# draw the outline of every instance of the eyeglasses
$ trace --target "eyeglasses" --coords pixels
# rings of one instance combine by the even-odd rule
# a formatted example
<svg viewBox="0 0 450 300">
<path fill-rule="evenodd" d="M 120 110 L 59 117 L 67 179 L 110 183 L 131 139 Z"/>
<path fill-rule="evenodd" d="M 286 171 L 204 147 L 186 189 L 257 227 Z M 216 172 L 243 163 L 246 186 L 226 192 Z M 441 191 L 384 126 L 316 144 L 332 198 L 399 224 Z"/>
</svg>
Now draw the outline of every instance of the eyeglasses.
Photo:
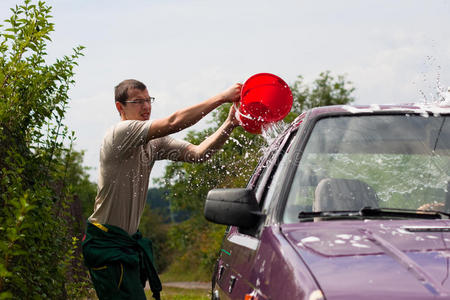
<svg viewBox="0 0 450 300">
<path fill-rule="evenodd" d="M 150 97 L 147 99 L 138 99 L 126 101 L 122 101 L 125 103 L 132 103 L 142 105 L 145 103 L 151 104 L 154 103 L 155 99 L 155 97 Z"/>
</svg>

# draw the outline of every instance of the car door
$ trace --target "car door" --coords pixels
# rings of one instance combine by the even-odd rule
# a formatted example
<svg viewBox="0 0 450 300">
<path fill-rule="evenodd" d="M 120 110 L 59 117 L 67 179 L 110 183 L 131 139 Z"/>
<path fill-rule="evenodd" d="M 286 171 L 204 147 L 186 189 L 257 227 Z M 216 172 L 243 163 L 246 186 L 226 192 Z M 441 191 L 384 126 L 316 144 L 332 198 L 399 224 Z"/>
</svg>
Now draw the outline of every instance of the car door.
<svg viewBox="0 0 450 300">
<path fill-rule="evenodd" d="M 243 230 L 234 226 L 229 227 L 226 234 L 221 248 L 216 271 L 213 280 L 214 284 L 213 291 L 213 299 L 266 299 L 266 295 L 260 292 L 259 287 L 260 283 L 255 275 L 255 267 L 259 268 L 258 272 L 263 271 L 264 265 L 261 266 L 261 262 L 257 262 L 259 253 L 266 250 L 260 249 L 262 234 L 267 228 L 264 224 L 265 218 L 262 217 L 260 223 L 254 228 L 247 230 Z M 292 132 L 288 132 L 284 135 L 279 137 L 272 145 L 269 152 L 259 164 L 254 174 L 250 180 L 248 187 L 253 189 L 263 214 L 267 214 L 268 203 L 263 203 L 264 196 L 271 181 L 272 175 L 278 166 L 278 163 L 285 151 L 286 146 L 290 143 Z"/>
<path fill-rule="evenodd" d="M 251 269 L 254 258 L 260 242 L 256 232 L 248 232 L 241 230 L 236 226 L 229 227 L 223 242 L 217 267 L 216 278 L 215 277 L 216 287 L 214 292 L 216 299 L 235 299 L 239 298 L 244 299 L 244 295 L 251 291 L 251 284 L 247 278 Z"/>
</svg>

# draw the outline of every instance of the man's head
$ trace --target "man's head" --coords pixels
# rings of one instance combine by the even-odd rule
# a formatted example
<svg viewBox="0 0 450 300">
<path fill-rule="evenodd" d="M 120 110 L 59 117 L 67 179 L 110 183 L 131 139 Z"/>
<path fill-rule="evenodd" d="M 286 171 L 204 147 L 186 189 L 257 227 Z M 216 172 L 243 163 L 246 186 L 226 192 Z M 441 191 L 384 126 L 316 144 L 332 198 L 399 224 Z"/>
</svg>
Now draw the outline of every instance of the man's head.
<svg viewBox="0 0 450 300">
<path fill-rule="evenodd" d="M 116 107 L 120 114 L 122 120 L 147 120 L 150 118 L 151 110 L 151 102 L 154 100 L 149 95 L 148 91 L 146 87 L 142 82 L 132 79 L 127 79 L 118 84 L 115 88 L 115 101 Z"/>
</svg>

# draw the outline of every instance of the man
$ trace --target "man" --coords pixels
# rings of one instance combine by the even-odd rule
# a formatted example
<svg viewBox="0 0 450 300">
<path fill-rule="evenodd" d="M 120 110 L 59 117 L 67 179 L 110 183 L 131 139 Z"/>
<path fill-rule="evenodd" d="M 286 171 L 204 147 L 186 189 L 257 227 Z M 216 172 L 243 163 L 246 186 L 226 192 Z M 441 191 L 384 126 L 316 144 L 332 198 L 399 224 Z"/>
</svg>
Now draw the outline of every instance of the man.
<svg viewBox="0 0 450 300">
<path fill-rule="evenodd" d="M 99 299 L 145 299 L 143 287 L 148 278 L 155 299 L 159 299 L 161 285 L 153 263 L 153 257 L 150 241 L 142 237 L 137 231 L 146 200 L 150 172 L 155 161 L 163 159 L 192 162 L 201 162 L 207 159 L 224 144 L 238 123 L 235 117 L 235 111 L 232 105 L 227 119 L 218 130 L 199 145 L 194 145 L 184 141 L 177 140 L 169 136 L 196 123 L 210 112 L 222 104 L 240 101 L 241 84 L 236 84 L 225 91 L 207 100 L 193 106 L 177 111 L 168 117 L 151 121 L 149 119 L 154 98 L 150 97 L 146 85 L 136 80 L 125 80 L 115 87 L 115 104 L 122 120 L 106 133 L 101 147 L 98 186 L 98 191 L 94 207 L 94 213 L 89 217 L 83 245 L 83 254 Z"/>
</svg>

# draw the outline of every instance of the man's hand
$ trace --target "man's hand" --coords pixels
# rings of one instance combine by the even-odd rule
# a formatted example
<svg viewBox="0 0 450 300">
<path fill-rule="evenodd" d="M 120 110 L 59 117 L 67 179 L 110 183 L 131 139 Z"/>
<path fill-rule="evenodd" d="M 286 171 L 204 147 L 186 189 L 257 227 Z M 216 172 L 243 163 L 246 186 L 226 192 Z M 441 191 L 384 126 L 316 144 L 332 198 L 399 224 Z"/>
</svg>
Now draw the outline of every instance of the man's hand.
<svg viewBox="0 0 450 300">
<path fill-rule="evenodd" d="M 422 211 L 422 210 L 427 211 L 433 211 L 440 210 L 444 210 L 445 204 L 443 203 L 428 203 L 423 205 L 418 208 L 417 209 L 417 210 Z"/>
<path fill-rule="evenodd" d="M 224 100 L 224 102 L 238 102 L 240 101 L 242 85 L 241 83 L 236 83 L 229 88 L 223 92 L 222 91 L 222 96 Z"/>
<path fill-rule="evenodd" d="M 234 127 L 236 127 L 240 125 L 240 123 L 238 119 L 237 120 L 236 115 L 237 113 L 236 108 L 234 104 L 230 107 L 229 113 L 227 119 L 233 126 Z"/>
</svg>

